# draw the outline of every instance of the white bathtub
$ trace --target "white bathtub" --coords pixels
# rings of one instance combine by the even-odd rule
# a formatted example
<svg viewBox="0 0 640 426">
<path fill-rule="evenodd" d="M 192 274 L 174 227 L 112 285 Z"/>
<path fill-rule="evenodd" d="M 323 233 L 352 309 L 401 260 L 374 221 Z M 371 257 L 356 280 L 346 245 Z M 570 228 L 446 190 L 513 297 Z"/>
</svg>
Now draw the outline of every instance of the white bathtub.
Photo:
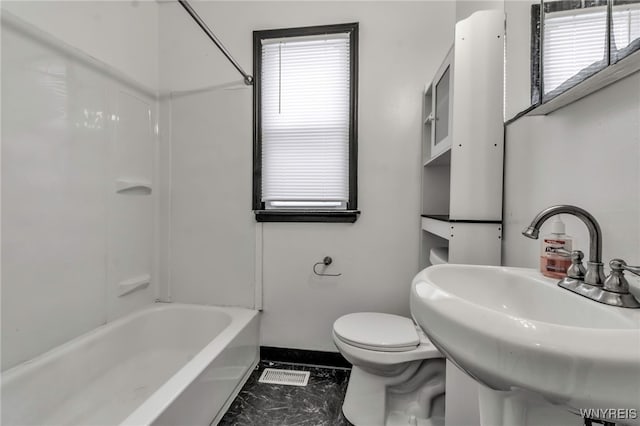
<svg viewBox="0 0 640 426">
<path fill-rule="evenodd" d="M 178 304 L 157 304 L 98 328 L 42 355 L 2 373 L 2 426 L 23 425 L 203 425 L 219 421 L 232 399 L 249 376 L 259 357 L 258 340 L 258 316 L 256 311 L 238 308 L 226 308 Z"/>
</svg>

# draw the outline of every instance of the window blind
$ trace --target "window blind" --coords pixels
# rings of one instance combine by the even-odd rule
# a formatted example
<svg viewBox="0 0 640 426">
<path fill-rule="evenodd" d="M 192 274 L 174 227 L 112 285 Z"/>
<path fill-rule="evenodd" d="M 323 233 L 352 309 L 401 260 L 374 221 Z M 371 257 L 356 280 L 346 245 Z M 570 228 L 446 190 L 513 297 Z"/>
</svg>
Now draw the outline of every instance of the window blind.
<svg viewBox="0 0 640 426">
<path fill-rule="evenodd" d="M 588 72 L 587 68 L 606 59 L 606 52 L 607 12 L 606 7 L 591 7 L 593 8 L 578 9 L 547 13 L 544 18 L 543 53 L 543 74 L 544 94 L 548 93 L 559 87 L 563 83 L 582 71 Z"/>
<path fill-rule="evenodd" d="M 612 41 L 612 49 L 621 50 L 627 47 L 635 41 L 640 40 L 640 3 L 630 4 L 614 5 L 612 12 L 612 30 L 613 34 Z"/>
<path fill-rule="evenodd" d="M 266 208 L 325 209 L 345 209 L 349 196 L 350 65 L 350 48 L 349 33 L 279 39 L 267 39 L 262 41 L 261 94 L 262 179 L 261 198 Z"/>
</svg>

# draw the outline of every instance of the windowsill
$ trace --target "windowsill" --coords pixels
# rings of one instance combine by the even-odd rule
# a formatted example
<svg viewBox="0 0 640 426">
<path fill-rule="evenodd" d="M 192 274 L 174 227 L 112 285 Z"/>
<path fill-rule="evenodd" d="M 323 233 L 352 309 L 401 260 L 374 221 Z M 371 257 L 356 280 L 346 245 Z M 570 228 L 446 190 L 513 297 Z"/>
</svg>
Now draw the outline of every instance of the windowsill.
<svg viewBox="0 0 640 426">
<path fill-rule="evenodd" d="M 334 223 L 354 223 L 358 218 L 360 214 L 360 210 L 280 210 L 271 209 L 267 210 L 255 210 L 256 222 L 311 222 Z"/>
<path fill-rule="evenodd" d="M 526 116 L 532 116 L 547 115 L 584 97 L 637 72 L 640 65 L 640 50 L 639 50 L 625 57 L 618 62 L 610 65 L 586 78 L 579 83 L 556 96 L 537 105 L 533 105 L 522 111 L 503 123 L 507 126 Z"/>
<path fill-rule="evenodd" d="M 639 50 L 625 57 L 618 62 L 610 65 L 586 78 L 579 83 L 562 93 L 550 99 L 545 101 L 540 105 L 528 112 L 526 116 L 541 115 L 546 115 L 560 108 L 578 100 L 619 80 L 637 72 L 640 64 L 640 50 Z"/>
<path fill-rule="evenodd" d="M 640 39 L 636 39 L 624 48 L 611 51 L 610 64 L 602 64 L 606 59 L 599 61 L 580 71 L 551 92 L 544 95 L 542 102 L 532 105 L 505 121 L 504 125 L 510 125 L 522 117 L 529 116 L 547 115 L 584 97 L 637 72 L 640 66 Z"/>
</svg>

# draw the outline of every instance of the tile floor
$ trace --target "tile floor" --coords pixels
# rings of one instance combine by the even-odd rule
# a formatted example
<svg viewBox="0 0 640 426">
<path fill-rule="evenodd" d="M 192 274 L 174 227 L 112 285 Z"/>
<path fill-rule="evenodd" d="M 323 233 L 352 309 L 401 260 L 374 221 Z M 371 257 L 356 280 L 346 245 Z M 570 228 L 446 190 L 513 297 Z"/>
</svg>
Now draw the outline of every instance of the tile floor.
<svg viewBox="0 0 640 426">
<path fill-rule="evenodd" d="M 345 426 L 352 425 L 344 417 L 341 409 L 348 382 L 350 370 L 342 368 L 320 367 L 299 364 L 265 361 L 261 361 L 244 386 L 218 425 L 266 426 L 270 425 L 279 426 L 307 425 Z M 258 380 L 264 368 L 277 368 L 293 370 L 310 371 L 311 373 L 307 387 L 259 383 Z"/>
</svg>

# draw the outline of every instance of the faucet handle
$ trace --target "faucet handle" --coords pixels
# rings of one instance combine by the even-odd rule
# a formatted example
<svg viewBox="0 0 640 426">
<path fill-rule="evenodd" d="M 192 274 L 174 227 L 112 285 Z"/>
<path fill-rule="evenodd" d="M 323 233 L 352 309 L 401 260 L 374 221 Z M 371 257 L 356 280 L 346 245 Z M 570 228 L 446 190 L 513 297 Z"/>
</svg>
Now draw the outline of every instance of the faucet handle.
<svg viewBox="0 0 640 426">
<path fill-rule="evenodd" d="M 570 252 L 572 264 L 567 271 L 567 276 L 581 281 L 585 279 L 586 270 L 582 262 L 584 255 L 583 251 L 578 250 L 574 250 Z"/>
<path fill-rule="evenodd" d="M 617 293 L 629 293 L 629 286 L 628 282 L 624 276 L 624 272 L 625 270 L 640 276 L 640 266 L 628 266 L 624 260 L 620 259 L 614 259 L 610 261 L 609 265 L 611 269 L 611 274 L 606 279 L 604 283 L 604 290 L 605 290 Z"/>
<path fill-rule="evenodd" d="M 640 276 L 640 266 L 629 266 L 624 260 L 615 258 L 611 260 L 609 265 L 613 272 L 615 270 L 621 270 L 619 271 L 625 270 L 634 274 Z"/>
</svg>

